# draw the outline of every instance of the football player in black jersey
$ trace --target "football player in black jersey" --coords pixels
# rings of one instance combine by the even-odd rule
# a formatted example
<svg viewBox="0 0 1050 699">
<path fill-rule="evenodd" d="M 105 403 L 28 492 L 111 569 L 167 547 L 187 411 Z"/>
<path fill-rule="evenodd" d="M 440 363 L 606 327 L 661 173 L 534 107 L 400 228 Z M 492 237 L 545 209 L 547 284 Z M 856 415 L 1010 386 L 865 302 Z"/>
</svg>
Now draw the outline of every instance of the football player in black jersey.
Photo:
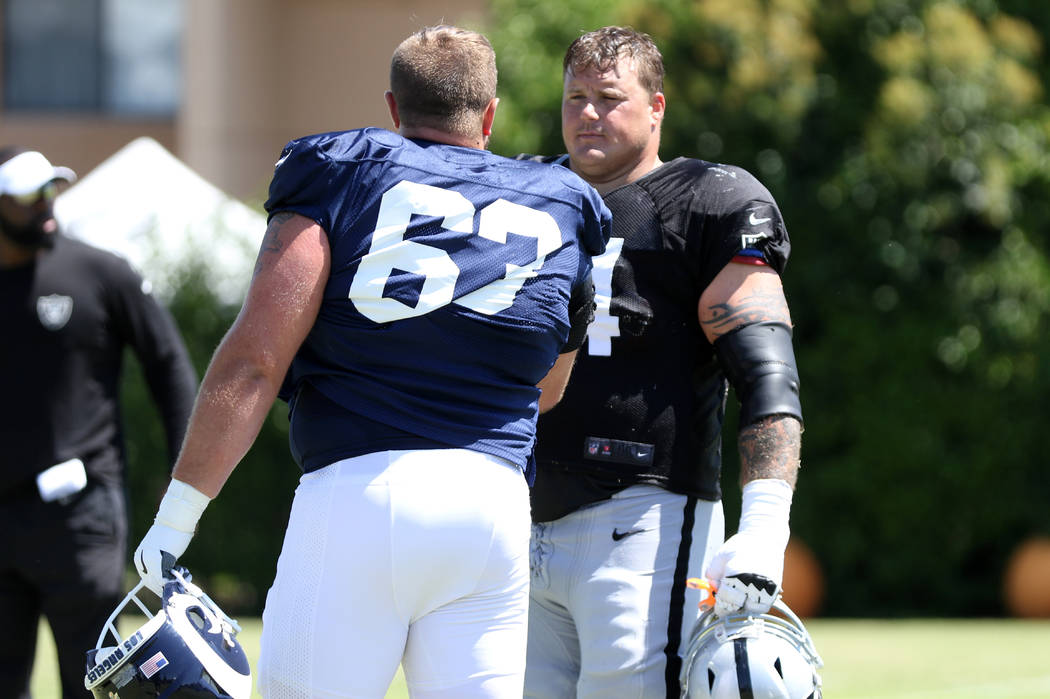
<svg viewBox="0 0 1050 699">
<path fill-rule="evenodd" d="M 124 483 L 125 456 L 119 403 L 122 365 L 127 348 L 135 352 L 163 421 L 172 462 L 184 433 L 196 390 L 196 375 L 172 317 L 148 290 L 141 277 L 122 258 L 61 234 L 52 209 L 57 190 L 75 177 L 70 169 L 53 166 L 42 153 L 11 145 L 0 150 L 0 362 L 0 379 L 5 391 L 0 407 L 0 523 L 6 541 L 0 548 L 0 616 L 8 627 L 0 640 L 0 672 L 11 686 L 5 696 L 27 696 L 40 615 L 46 615 L 57 645 L 63 697 L 88 696 L 83 684 L 85 651 L 95 646 L 99 631 L 123 595 L 127 528 Z"/>
<path fill-rule="evenodd" d="M 613 213 L 613 235 L 605 254 L 595 259 L 596 316 L 561 404 L 540 418 L 536 453 L 539 472 L 531 495 L 534 520 L 526 690 L 527 697 L 678 697 L 681 654 L 698 611 L 699 591 L 686 589 L 687 576 L 706 576 L 718 587 L 717 612 L 768 611 L 781 583 L 790 507 L 799 463 L 802 422 L 790 316 L 781 281 L 790 246 L 780 211 L 767 189 L 742 168 L 687 158 L 660 160 L 660 130 L 665 111 L 662 56 L 650 37 L 625 27 L 606 27 L 579 37 L 565 54 L 562 126 L 567 155 L 545 159 L 566 165 L 594 186 Z M 743 498 L 739 527 L 726 542 L 720 488 L 721 434 L 728 384 L 741 402 L 738 430 Z"/>
</svg>

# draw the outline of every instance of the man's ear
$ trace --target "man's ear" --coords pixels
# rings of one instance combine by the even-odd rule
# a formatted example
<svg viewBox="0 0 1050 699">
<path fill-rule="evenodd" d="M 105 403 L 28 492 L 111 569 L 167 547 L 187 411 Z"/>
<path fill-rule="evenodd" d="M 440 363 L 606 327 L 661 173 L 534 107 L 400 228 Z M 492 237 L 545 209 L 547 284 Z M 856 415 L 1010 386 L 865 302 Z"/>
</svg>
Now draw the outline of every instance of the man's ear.
<svg viewBox="0 0 1050 699">
<path fill-rule="evenodd" d="M 651 104 L 650 104 L 653 122 L 653 126 L 659 126 L 663 119 L 664 118 L 666 105 L 664 94 L 661 92 L 657 92 L 652 95 Z"/>
<path fill-rule="evenodd" d="M 395 130 L 400 128 L 400 121 L 397 104 L 392 92 L 388 90 L 385 93 L 385 98 L 388 108 Z"/>
<path fill-rule="evenodd" d="M 482 134 L 485 136 L 490 136 L 492 132 L 492 127 L 496 110 L 499 102 L 499 98 L 493 98 L 486 108 L 483 115 L 482 130 Z"/>
</svg>

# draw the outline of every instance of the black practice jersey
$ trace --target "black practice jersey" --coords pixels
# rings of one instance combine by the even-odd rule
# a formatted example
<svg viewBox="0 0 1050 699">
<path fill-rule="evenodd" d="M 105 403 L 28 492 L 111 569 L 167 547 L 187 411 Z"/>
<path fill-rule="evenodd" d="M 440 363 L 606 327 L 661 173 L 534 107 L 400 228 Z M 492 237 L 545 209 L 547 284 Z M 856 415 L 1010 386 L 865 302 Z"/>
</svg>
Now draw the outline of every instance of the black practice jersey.
<svg viewBox="0 0 1050 699">
<path fill-rule="evenodd" d="M 698 302 L 703 291 L 730 261 L 764 263 L 781 274 L 791 247 L 779 209 L 767 189 L 748 172 L 737 167 L 679 157 L 636 181 L 605 194 L 604 200 L 613 215 L 613 233 L 606 253 L 593 261 L 597 311 L 562 401 L 539 419 L 536 452 L 538 471 L 531 497 L 535 521 L 550 521 L 634 484 L 649 484 L 708 500 L 720 499 L 721 437 L 727 382 L 698 319 Z"/>
<path fill-rule="evenodd" d="M 196 392 L 196 376 L 170 314 L 149 294 L 143 281 L 121 257 L 59 235 L 53 249 L 41 252 L 31 264 L 0 271 L 0 326 L 5 334 L 0 346 L 0 368 L 5 394 L 0 407 L 0 495 L 33 482 L 36 474 L 55 464 L 74 458 L 83 459 L 89 476 L 112 484 L 122 477 L 123 450 L 119 410 L 119 380 L 125 346 L 134 350 L 161 413 L 172 454 L 179 448 Z"/>
</svg>

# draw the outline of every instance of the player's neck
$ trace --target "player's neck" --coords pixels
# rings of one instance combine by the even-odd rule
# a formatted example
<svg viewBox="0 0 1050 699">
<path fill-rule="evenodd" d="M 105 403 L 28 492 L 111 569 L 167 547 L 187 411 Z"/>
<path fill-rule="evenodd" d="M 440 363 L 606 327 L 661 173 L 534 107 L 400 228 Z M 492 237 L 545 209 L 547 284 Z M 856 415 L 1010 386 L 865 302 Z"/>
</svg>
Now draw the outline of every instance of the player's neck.
<svg viewBox="0 0 1050 699">
<path fill-rule="evenodd" d="M 618 172 L 596 174 L 579 171 L 574 167 L 572 169 L 597 190 L 599 194 L 604 195 L 613 190 L 636 181 L 656 169 L 663 164 L 656 153 L 650 157 L 644 158 Z"/>
<path fill-rule="evenodd" d="M 481 134 L 470 136 L 465 136 L 453 134 L 437 129 L 423 126 L 409 127 L 402 126 L 399 133 L 406 138 L 427 140 L 443 144 L 480 149 L 487 149 L 487 138 Z"/>
</svg>

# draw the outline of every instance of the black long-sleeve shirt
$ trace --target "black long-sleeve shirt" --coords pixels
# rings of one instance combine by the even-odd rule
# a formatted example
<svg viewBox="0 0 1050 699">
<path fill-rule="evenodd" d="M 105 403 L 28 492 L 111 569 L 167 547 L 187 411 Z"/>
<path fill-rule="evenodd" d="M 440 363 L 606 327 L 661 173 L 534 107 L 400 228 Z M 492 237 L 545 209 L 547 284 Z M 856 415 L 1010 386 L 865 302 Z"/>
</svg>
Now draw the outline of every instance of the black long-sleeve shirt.
<svg viewBox="0 0 1050 699">
<path fill-rule="evenodd" d="M 134 350 L 163 420 L 172 460 L 181 444 L 197 388 L 197 377 L 170 313 L 154 299 L 141 277 L 119 256 L 59 235 L 54 248 L 41 253 L 28 265 L 0 270 L 0 467 L 0 495 L 31 482 L 42 470 L 68 459 L 82 458 L 90 476 L 106 482 L 119 482 L 123 475 L 123 450 L 119 403 L 119 386 L 125 346 Z"/>
</svg>

